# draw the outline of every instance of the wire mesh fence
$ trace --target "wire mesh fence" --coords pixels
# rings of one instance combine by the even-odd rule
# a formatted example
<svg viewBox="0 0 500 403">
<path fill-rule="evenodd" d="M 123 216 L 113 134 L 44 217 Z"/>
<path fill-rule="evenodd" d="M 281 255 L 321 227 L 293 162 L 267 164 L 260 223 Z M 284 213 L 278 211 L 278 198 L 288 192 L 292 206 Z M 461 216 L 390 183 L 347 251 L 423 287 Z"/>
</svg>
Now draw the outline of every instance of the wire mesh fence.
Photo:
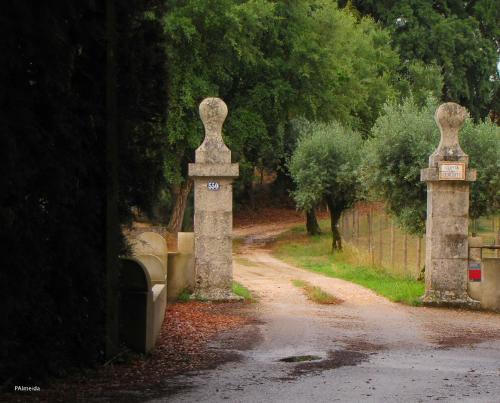
<svg viewBox="0 0 500 403">
<path fill-rule="evenodd" d="M 422 277 L 425 263 L 425 236 L 420 237 L 408 234 L 397 227 L 392 219 L 385 213 L 382 205 L 377 203 L 369 204 L 359 204 L 343 213 L 339 225 L 344 242 L 348 243 L 350 247 L 355 249 L 362 263 L 382 267 L 390 273 L 416 278 Z M 477 220 L 472 220 L 470 232 L 483 237 L 483 242 L 489 244 L 498 243 L 500 224 L 500 217 L 484 217 Z M 486 253 L 494 254 L 499 252 L 490 251 Z"/>
</svg>

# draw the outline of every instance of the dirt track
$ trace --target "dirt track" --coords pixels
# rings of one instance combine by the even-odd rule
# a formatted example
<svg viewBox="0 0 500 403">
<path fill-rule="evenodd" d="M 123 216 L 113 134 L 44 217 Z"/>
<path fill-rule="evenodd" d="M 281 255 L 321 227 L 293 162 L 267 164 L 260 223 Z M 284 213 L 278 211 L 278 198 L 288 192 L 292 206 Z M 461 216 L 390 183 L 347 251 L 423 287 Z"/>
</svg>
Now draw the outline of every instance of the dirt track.
<svg viewBox="0 0 500 403">
<path fill-rule="evenodd" d="M 262 323 L 227 336 L 220 344 L 232 339 L 233 352 L 239 354 L 239 360 L 222 365 L 216 369 L 178 378 L 174 380 L 182 389 L 167 400 L 174 402 L 216 402 L 220 401 L 243 402 L 327 402 L 332 401 L 415 402 L 439 400 L 445 401 L 500 402 L 500 315 L 492 313 L 412 307 L 392 303 L 364 288 L 342 280 L 329 278 L 290 266 L 272 257 L 266 249 L 266 244 L 275 235 L 291 225 L 277 226 L 272 224 L 235 231 L 235 236 L 243 236 L 243 245 L 235 259 L 235 279 L 250 288 L 259 301 L 254 306 Z M 339 305 L 322 306 L 311 303 L 291 284 L 291 279 L 302 279 L 322 288 L 345 301 Z M 311 361 L 296 362 L 307 358 Z"/>
</svg>

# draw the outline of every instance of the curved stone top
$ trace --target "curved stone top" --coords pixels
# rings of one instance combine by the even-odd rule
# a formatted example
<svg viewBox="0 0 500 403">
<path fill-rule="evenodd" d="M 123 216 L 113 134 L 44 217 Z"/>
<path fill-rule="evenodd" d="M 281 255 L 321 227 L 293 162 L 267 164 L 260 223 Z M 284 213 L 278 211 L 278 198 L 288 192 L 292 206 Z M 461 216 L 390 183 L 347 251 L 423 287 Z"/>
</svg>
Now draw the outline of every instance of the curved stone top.
<svg viewBox="0 0 500 403">
<path fill-rule="evenodd" d="M 440 160 L 452 160 L 468 162 L 468 158 L 461 148 L 459 143 L 458 134 L 469 114 L 467 109 L 456 103 L 450 102 L 439 105 L 435 113 L 435 120 L 440 130 L 441 136 L 440 142 L 436 150 L 430 157 L 430 166 L 434 165 Z"/>
<path fill-rule="evenodd" d="M 212 136 L 220 137 L 221 142 L 222 140 L 221 133 L 223 124 L 227 116 L 228 112 L 228 108 L 224 101 L 219 98 L 206 98 L 200 103 L 199 108 L 199 112 L 200 116 L 205 128 L 205 132 L 207 136 Z"/>
<path fill-rule="evenodd" d="M 224 101 L 218 98 L 206 98 L 200 103 L 199 108 L 200 116 L 205 128 L 205 138 L 203 142 L 196 151 L 196 163 L 223 164 L 231 163 L 231 153 L 225 144 L 222 137 L 222 127 L 225 119 L 228 113 L 228 109 Z"/>
<path fill-rule="evenodd" d="M 448 102 L 440 105 L 437 109 L 435 115 L 435 120 L 442 133 L 454 132 L 458 134 L 458 130 L 463 126 L 465 119 L 469 116 L 467 109 L 458 104 L 452 102 Z"/>
</svg>

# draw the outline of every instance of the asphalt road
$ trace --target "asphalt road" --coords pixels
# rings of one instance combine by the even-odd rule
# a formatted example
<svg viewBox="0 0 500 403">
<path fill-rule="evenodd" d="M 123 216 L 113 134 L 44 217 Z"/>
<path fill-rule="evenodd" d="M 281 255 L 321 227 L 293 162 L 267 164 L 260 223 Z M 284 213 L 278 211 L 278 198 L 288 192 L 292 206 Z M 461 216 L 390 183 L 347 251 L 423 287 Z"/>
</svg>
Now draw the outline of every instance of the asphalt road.
<svg viewBox="0 0 500 403">
<path fill-rule="evenodd" d="M 177 377 L 173 381 L 177 390 L 166 399 L 153 401 L 184 402 L 422 402 L 438 400 L 448 402 L 500 402 L 500 314 L 431 308 L 417 308 L 392 303 L 364 288 L 342 280 L 329 278 L 290 266 L 272 257 L 266 249 L 266 240 L 278 231 L 269 228 L 258 233 L 245 232 L 246 245 L 235 259 L 235 279 L 249 288 L 259 300 L 251 306 L 260 322 L 225 337 L 216 348 L 229 349 L 237 358 L 212 370 Z M 344 300 L 343 304 L 322 306 L 308 301 L 301 291 L 292 285 L 291 279 L 305 280 Z"/>
</svg>

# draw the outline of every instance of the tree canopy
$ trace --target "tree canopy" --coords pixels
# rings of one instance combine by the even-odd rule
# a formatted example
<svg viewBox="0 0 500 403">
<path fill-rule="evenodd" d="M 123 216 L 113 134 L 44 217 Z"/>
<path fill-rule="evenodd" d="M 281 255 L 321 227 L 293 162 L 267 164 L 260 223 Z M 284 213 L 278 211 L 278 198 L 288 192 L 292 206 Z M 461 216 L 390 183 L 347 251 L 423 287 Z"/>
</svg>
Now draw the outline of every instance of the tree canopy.
<svg viewBox="0 0 500 403">
<path fill-rule="evenodd" d="M 496 0 L 480 0 L 476 1 L 452 0 L 435 1 L 419 0 L 353 0 L 351 4 L 363 15 L 369 15 L 381 23 L 390 31 L 395 48 L 399 53 L 403 63 L 402 70 L 413 61 L 419 60 L 427 64 L 436 63 L 442 70 L 444 81 L 442 100 L 456 102 L 467 107 L 475 119 L 484 118 L 498 106 L 498 89 L 500 82 L 497 68 L 500 31 L 500 8 Z M 348 2 L 340 0 L 339 4 L 343 6 Z"/>
<path fill-rule="evenodd" d="M 363 180 L 372 198 L 384 200 L 389 211 L 407 232 L 421 234 L 425 232 L 426 205 L 426 184 L 420 181 L 420 170 L 428 166 L 428 157 L 437 147 L 440 137 L 439 130 L 434 120 L 434 114 L 438 104 L 435 99 L 429 99 L 425 107 L 418 107 L 410 97 L 400 105 L 392 102 L 386 105 L 382 114 L 373 127 L 371 137 L 364 145 Z M 471 217 L 476 218 L 482 215 L 498 212 L 500 204 L 500 129 L 490 121 L 475 123 L 469 118 L 459 134 L 459 140 L 463 150 L 470 156 L 470 167 L 478 169 L 478 177 L 471 187 Z"/>
<path fill-rule="evenodd" d="M 342 211 L 350 207 L 357 198 L 359 186 L 358 179 L 358 170 L 361 159 L 362 139 L 360 134 L 345 127 L 336 122 L 330 123 L 310 123 L 304 126 L 296 149 L 292 156 L 289 166 L 292 177 L 296 185 L 293 195 L 298 207 L 305 210 L 309 210 L 315 207 L 322 201 L 326 201 L 331 215 L 331 226 L 333 237 L 332 249 L 341 249 L 341 241 L 337 226 Z"/>
<path fill-rule="evenodd" d="M 235 185 L 237 201 L 248 194 L 243 191 L 249 188 L 256 167 L 279 171 L 286 170 L 286 161 L 290 152 L 290 121 L 295 117 L 304 116 L 311 120 L 328 121 L 335 119 L 364 131 L 368 132 L 385 100 L 396 93 L 392 72 L 399 63 L 398 55 L 390 46 L 389 33 L 367 18 L 359 19 L 347 10 L 339 10 L 333 2 L 322 0 L 271 2 L 266 0 L 224 1 L 213 3 L 200 0 L 169 0 L 164 25 L 168 39 L 166 54 L 169 66 L 168 83 L 169 102 L 167 128 L 169 135 L 169 148 L 166 170 L 167 177 L 172 189 L 186 182 L 186 166 L 193 158 L 193 151 L 201 143 L 203 131 L 197 113 L 197 105 L 206 96 L 219 96 L 229 105 L 229 114 L 225 127 L 225 141 L 232 150 L 234 160 L 240 163 L 241 178 Z"/>
</svg>

